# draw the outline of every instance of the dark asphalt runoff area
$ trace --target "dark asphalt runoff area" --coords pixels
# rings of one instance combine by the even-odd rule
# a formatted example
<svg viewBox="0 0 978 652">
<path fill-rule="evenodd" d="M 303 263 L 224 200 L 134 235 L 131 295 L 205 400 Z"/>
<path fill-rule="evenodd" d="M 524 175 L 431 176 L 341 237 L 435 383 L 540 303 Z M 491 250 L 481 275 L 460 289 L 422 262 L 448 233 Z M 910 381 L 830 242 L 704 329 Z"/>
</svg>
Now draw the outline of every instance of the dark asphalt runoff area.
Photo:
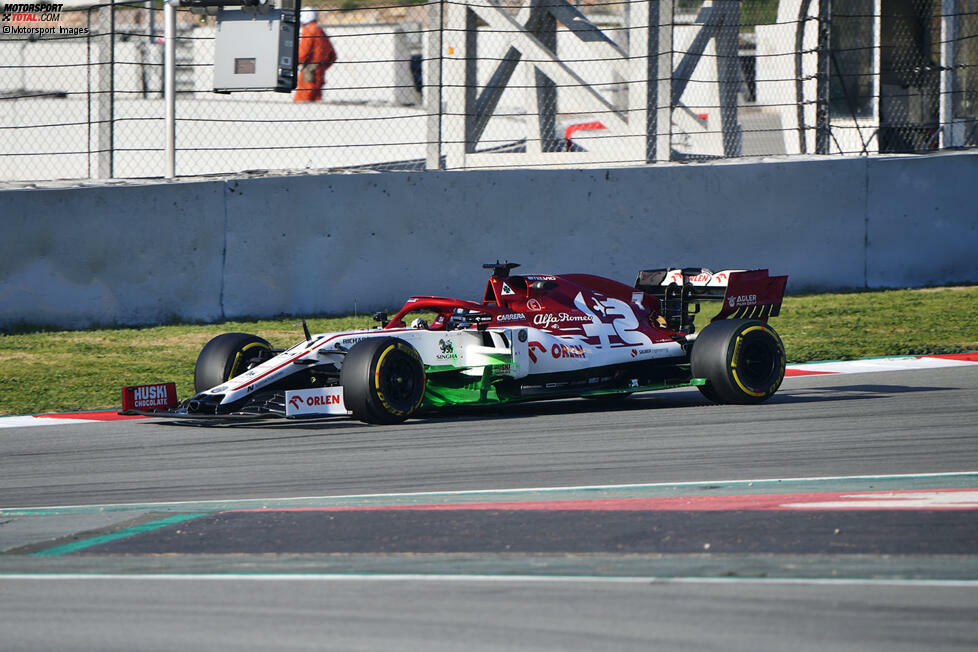
<svg viewBox="0 0 978 652">
<path fill-rule="evenodd" d="M 789 378 L 774 399 L 760 406 L 709 406 L 694 389 L 642 395 L 612 406 L 574 400 L 448 414 L 389 427 L 366 426 L 353 421 L 277 422 L 203 428 L 148 420 L 0 429 L 0 649 L 365 649 L 731 649 L 974 650 L 978 642 L 978 366 L 917 371 Z"/>
</svg>

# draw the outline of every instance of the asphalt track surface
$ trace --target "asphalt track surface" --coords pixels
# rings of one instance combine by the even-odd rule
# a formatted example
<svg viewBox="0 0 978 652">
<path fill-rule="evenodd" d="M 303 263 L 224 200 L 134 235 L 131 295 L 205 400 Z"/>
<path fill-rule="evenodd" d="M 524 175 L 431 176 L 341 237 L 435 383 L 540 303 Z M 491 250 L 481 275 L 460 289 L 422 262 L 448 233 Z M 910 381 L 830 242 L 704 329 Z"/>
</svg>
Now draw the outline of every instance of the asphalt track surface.
<svg viewBox="0 0 978 652">
<path fill-rule="evenodd" d="M 472 411 L 382 428 L 335 421 L 202 428 L 146 421 L 7 429 L 0 432 L 0 646 L 7 649 L 734 649 L 978 650 L 978 509 L 852 512 L 656 511 L 675 496 L 728 500 L 760 494 L 821 496 L 827 492 L 936 492 L 942 498 L 978 485 L 978 367 L 788 379 L 772 402 L 752 407 L 708 406 L 694 389 L 644 395 L 611 407 L 580 400 L 530 404 L 494 411 Z M 589 500 L 653 500 L 651 511 L 564 513 L 551 504 L 546 528 L 534 533 L 525 513 L 498 506 L 503 501 Z M 430 536 L 442 526 L 459 541 L 498 537 L 499 548 L 468 549 Z M 658 548 L 634 533 L 661 527 L 677 548 Z M 453 512 L 391 511 L 391 507 L 446 503 Z M 633 548 L 610 549 L 602 532 L 633 537 Z M 354 533 L 342 551 L 323 544 L 338 532 Z M 415 549 L 382 544 L 392 532 L 403 534 Z M 518 538 L 522 550 L 501 549 Z"/>
</svg>

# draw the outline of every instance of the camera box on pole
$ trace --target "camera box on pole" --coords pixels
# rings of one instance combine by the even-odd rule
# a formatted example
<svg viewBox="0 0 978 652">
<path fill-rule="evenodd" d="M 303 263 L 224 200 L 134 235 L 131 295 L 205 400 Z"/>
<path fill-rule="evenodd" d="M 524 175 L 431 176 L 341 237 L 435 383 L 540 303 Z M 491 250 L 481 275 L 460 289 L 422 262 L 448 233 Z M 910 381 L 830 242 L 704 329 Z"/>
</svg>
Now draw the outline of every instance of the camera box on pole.
<svg viewBox="0 0 978 652">
<path fill-rule="evenodd" d="M 299 0 L 279 0 L 277 8 L 262 2 L 251 4 L 247 1 L 239 8 L 220 7 L 217 13 L 217 28 L 214 67 L 214 92 L 274 90 L 280 92 L 289 92 L 296 87 L 299 26 Z"/>
</svg>

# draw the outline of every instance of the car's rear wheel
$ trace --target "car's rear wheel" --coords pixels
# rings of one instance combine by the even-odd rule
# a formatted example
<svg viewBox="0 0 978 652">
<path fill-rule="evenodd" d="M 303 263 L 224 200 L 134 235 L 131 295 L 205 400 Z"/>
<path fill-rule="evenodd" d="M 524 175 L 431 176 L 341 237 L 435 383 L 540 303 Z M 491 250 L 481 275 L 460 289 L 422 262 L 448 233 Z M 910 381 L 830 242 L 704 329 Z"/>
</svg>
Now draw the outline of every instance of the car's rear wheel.
<svg viewBox="0 0 978 652">
<path fill-rule="evenodd" d="M 260 362 L 264 351 L 271 351 L 271 346 L 267 341 L 255 335 L 244 333 L 224 333 L 213 338 L 203 347 L 196 362 L 194 376 L 195 392 L 201 392 L 222 384 L 229 379 L 246 371 Z"/>
<path fill-rule="evenodd" d="M 343 389 L 345 406 L 357 418 L 364 422 L 376 424 L 390 424 L 402 422 L 411 416 L 420 406 L 425 393 L 426 377 L 423 364 L 417 351 L 405 341 L 391 337 L 376 337 L 363 340 L 354 345 L 344 359 L 340 378 Z"/>
<path fill-rule="evenodd" d="M 760 403 L 774 395 L 784 378 L 785 364 L 785 350 L 780 338 L 771 326 L 761 321 L 745 320 L 722 320 L 710 324 L 698 335 L 693 347 L 691 357 L 691 370 L 693 378 L 705 378 L 708 382 L 699 389 L 709 400 L 719 403 L 748 404 Z"/>
</svg>

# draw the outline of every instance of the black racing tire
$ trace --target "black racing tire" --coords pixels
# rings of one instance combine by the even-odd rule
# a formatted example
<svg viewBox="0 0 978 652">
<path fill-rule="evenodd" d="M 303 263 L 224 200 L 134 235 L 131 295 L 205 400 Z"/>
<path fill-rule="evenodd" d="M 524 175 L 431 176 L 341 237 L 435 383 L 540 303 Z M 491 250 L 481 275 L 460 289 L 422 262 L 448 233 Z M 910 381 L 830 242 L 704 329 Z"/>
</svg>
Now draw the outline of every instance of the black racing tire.
<svg viewBox="0 0 978 652">
<path fill-rule="evenodd" d="M 705 397 L 716 403 L 739 404 L 754 404 L 762 402 L 774 395 L 783 381 L 785 370 L 785 351 L 782 341 L 773 328 L 764 322 L 753 320 L 721 320 L 710 324 L 699 334 L 693 345 L 691 356 L 691 373 L 694 378 L 706 378 L 707 384 L 698 388 Z"/>
<path fill-rule="evenodd" d="M 340 381 L 343 388 L 344 403 L 357 419 L 370 424 L 393 424 L 402 422 L 411 416 L 420 406 L 425 393 L 426 377 L 423 364 L 418 353 L 409 343 L 395 337 L 374 337 L 357 342 L 345 357 L 341 370 Z"/>
<path fill-rule="evenodd" d="M 697 386 L 703 396 L 711 402 L 716 403 L 722 403 L 724 402 L 718 395 L 711 384 Z"/>
<path fill-rule="evenodd" d="M 264 339 L 255 335 L 244 333 L 225 333 L 212 338 L 202 349 L 195 364 L 194 381 L 195 391 L 199 393 L 222 384 L 231 378 L 242 373 L 259 362 L 259 351 L 271 349 L 271 345 Z"/>
</svg>

